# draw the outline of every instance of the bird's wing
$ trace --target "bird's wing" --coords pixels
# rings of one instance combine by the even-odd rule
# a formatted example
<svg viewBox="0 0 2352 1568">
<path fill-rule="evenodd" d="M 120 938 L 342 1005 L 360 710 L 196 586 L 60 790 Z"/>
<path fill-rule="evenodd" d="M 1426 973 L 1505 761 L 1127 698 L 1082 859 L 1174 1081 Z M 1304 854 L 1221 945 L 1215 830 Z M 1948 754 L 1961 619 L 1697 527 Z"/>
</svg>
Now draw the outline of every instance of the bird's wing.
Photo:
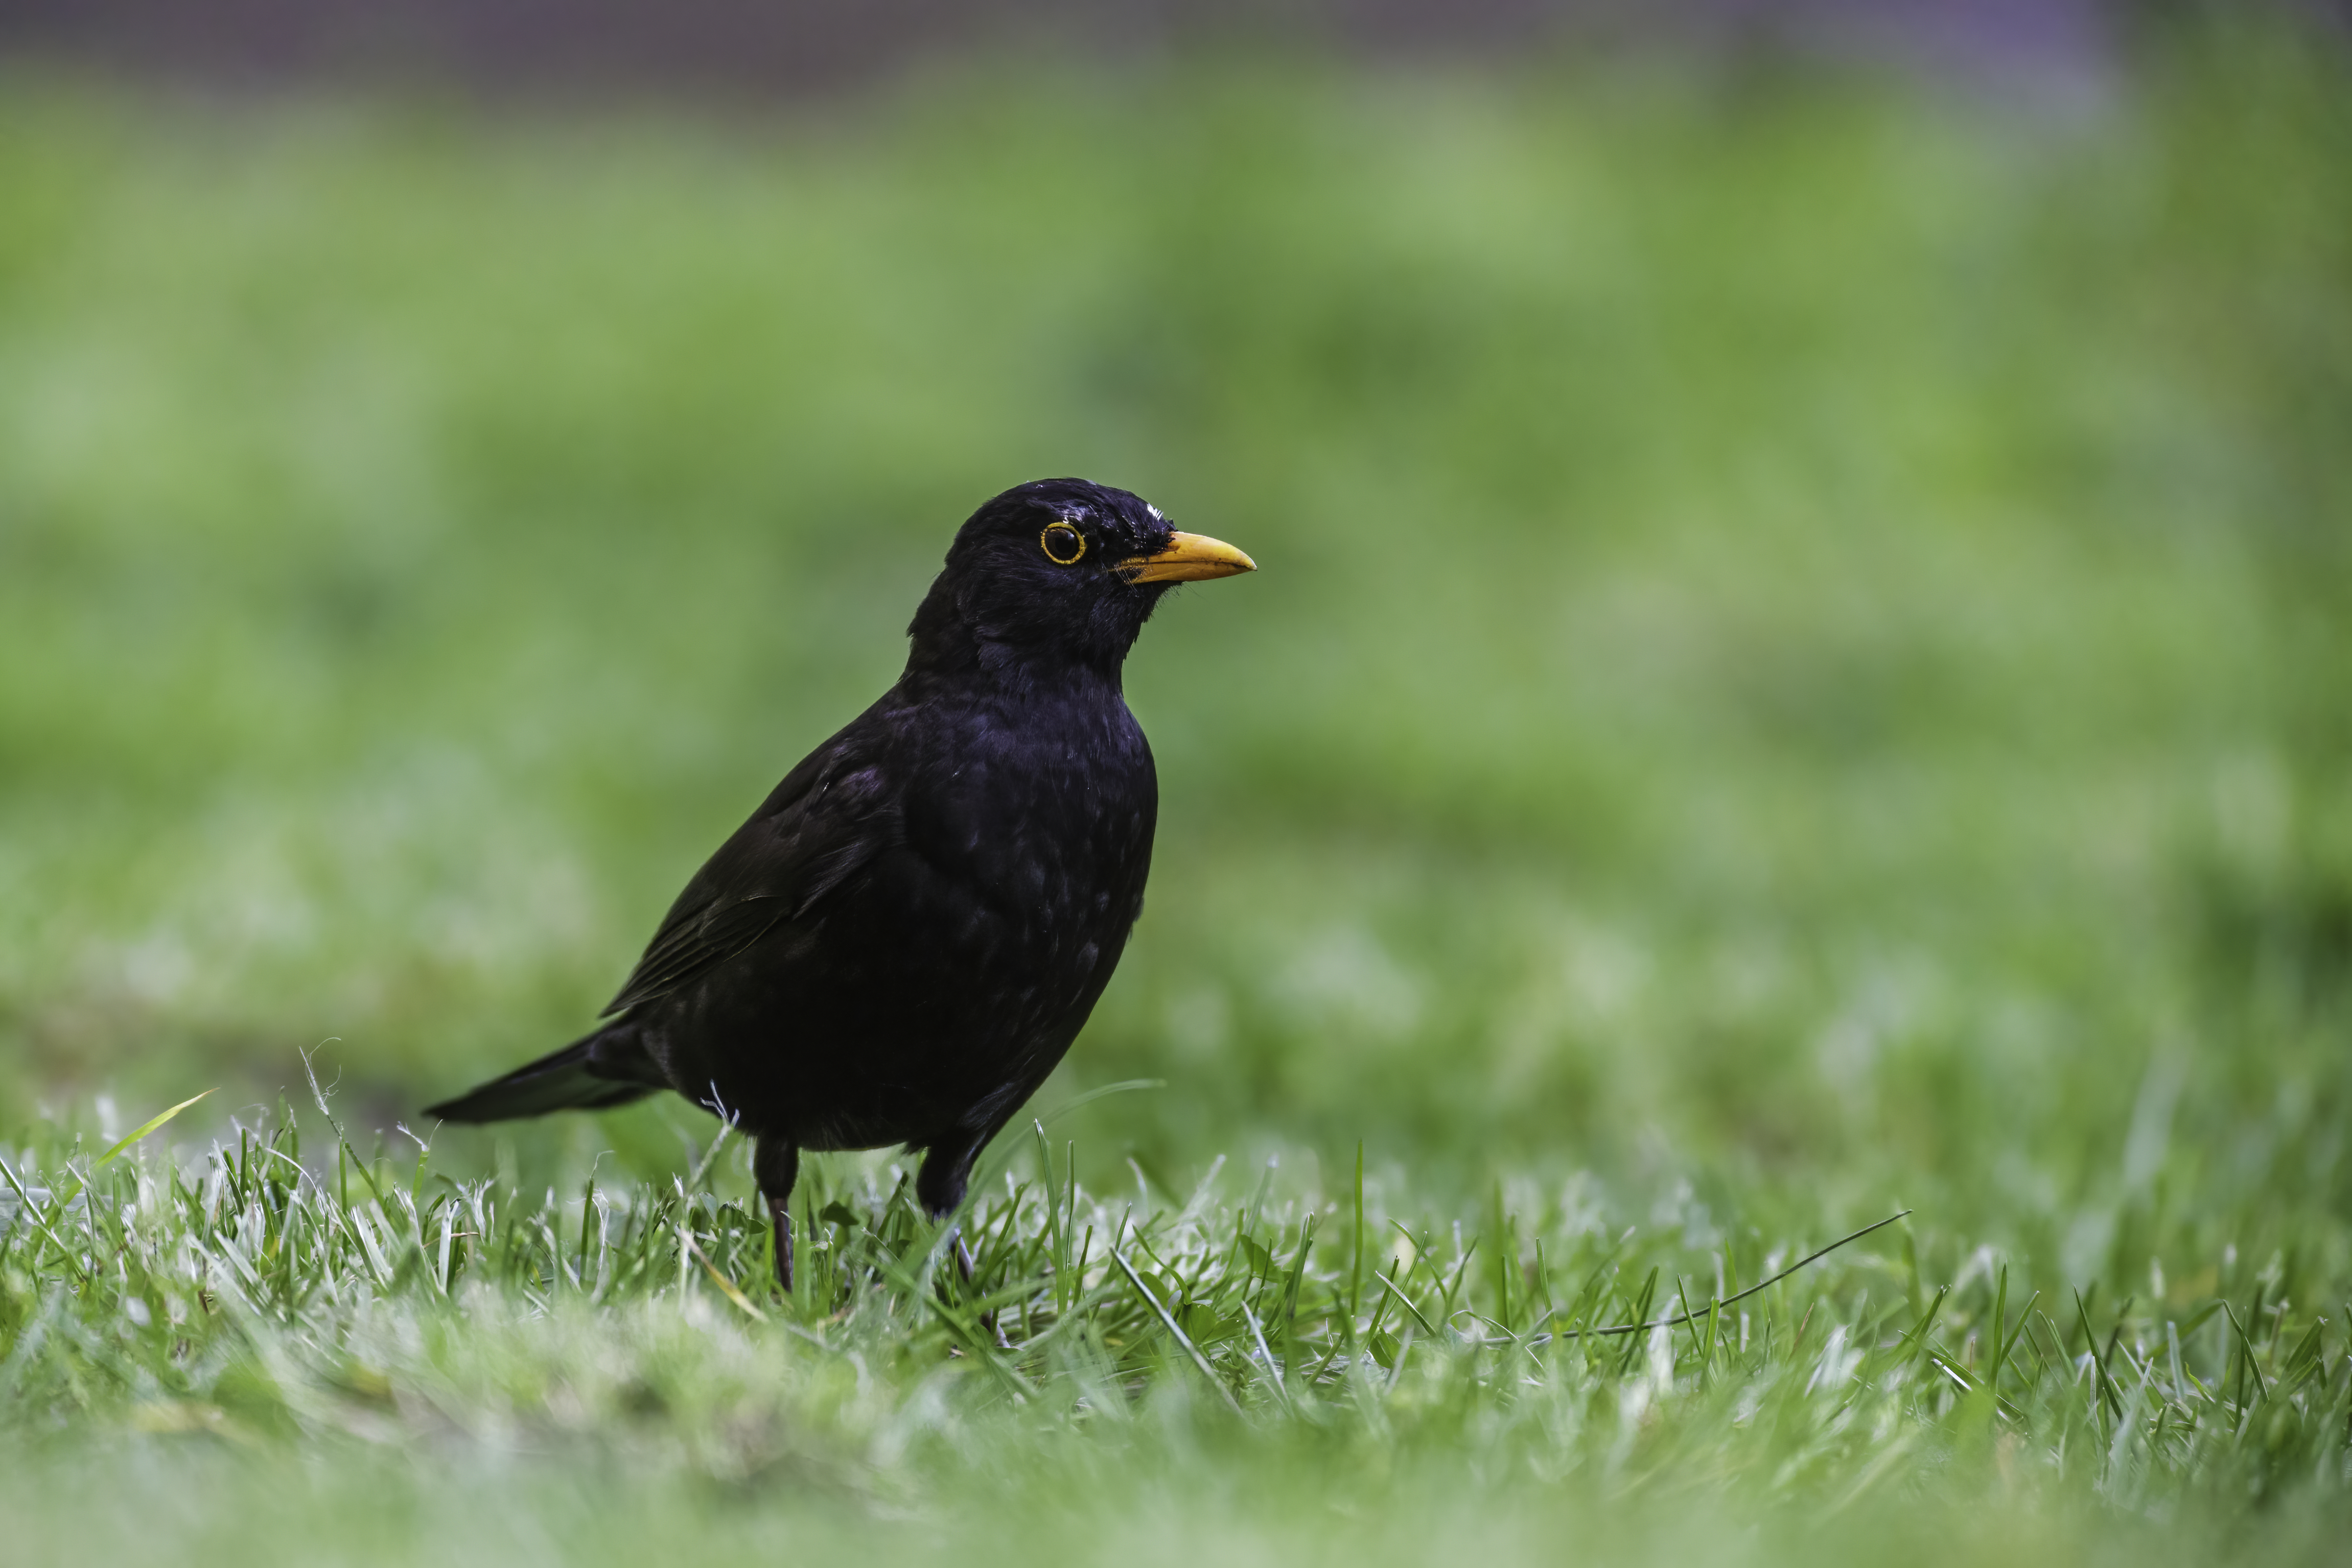
<svg viewBox="0 0 2352 1568">
<path fill-rule="evenodd" d="M 865 758 L 844 737 L 836 737 L 793 769 L 747 822 L 704 864 L 676 902 L 630 977 L 602 1016 L 611 1017 L 669 994 L 749 947 L 780 922 L 803 914 L 899 834 L 898 798 L 883 764 Z"/>
</svg>

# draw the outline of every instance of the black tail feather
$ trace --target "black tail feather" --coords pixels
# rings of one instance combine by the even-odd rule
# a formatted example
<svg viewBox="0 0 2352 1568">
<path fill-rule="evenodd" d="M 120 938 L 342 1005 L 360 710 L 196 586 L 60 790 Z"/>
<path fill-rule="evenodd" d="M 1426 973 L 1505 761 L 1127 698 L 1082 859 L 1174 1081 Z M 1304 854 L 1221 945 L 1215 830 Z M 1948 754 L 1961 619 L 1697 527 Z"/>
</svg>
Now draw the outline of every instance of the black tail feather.
<svg viewBox="0 0 2352 1568">
<path fill-rule="evenodd" d="M 667 1086 L 657 1068 L 635 1040 L 633 1030 L 625 1023 L 592 1035 L 456 1098 L 426 1108 L 425 1114 L 449 1122 L 478 1124 L 535 1116 L 565 1109 L 600 1110 L 626 1104 Z"/>
</svg>

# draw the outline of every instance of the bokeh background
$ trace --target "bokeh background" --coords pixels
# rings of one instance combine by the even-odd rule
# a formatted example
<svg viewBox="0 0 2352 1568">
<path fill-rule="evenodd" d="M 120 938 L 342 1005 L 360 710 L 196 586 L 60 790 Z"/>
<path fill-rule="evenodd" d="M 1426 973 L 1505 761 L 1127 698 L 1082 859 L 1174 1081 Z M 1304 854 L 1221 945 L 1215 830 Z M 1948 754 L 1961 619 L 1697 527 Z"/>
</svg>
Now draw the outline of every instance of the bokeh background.
<svg viewBox="0 0 2352 1568">
<path fill-rule="evenodd" d="M 307 1050 L 358 1124 L 376 1126 L 580 1032 L 690 870 L 791 763 L 894 677 L 908 618 L 959 520 L 999 487 L 1062 473 L 1131 486 L 1265 569 L 1171 601 L 1129 665 L 1166 796 L 1151 904 L 1118 981 L 1041 1109 L 1135 1078 L 1065 1124 L 1090 1159 L 1177 1182 L 1219 1155 L 1352 1161 L 1470 1193 L 1494 1179 L 1731 1210 L 1800 1189 L 1813 1210 L 1908 1204 L 2085 1278 L 2184 1228 L 2192 1249 L 2345 1233 L 2352 1170 L 2352 78 L 2343 22 L 2323 5 L 1693 4 L 1680 6 L 887 7 L 854 14 L 719 6 L 15 4 L 0 18 L 0 1113 L 122 1124 L 215 1083 L 222 1114 L 299 1085 Z M 661 1105 L 514 1131 L 519 1157 L 674 1165 L 692 1113 Z M 449 1130 L 436 1152 L 488 1161 L 490 1135 Z"/>
</svg>

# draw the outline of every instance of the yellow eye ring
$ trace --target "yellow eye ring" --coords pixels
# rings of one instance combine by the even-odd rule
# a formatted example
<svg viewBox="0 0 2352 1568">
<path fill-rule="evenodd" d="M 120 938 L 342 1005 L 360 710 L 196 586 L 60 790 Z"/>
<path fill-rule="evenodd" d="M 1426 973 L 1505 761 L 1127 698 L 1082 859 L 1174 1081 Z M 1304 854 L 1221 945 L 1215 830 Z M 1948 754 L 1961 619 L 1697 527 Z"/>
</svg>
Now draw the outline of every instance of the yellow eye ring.
<svg viewBox="0 0 2352 1568">
<path fill-rule="evenodd" d="M 1041 549 L 1049 559 L 1058 565 L 1066 566 L 1076 564 L 1086 553 L 1087 542 L 1084 535 L 1074 526 L 1065 521 L 1057 521 L 1047 526 L 1040 534 Z M 1067 550 L 1067 554 L 1057 551 L 1057 543 Z M 1067 536 L 1058 539 L 1055 536 Z"/>
</svg>

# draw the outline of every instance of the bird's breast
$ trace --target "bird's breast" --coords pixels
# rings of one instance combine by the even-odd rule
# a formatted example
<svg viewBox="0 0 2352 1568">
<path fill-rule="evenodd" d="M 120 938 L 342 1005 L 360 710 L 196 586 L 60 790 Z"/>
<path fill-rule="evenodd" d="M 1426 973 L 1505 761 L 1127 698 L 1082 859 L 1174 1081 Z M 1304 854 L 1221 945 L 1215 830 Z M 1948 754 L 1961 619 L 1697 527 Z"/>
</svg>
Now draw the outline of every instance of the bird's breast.
<svg viewBox="0 0 2352 1568">
<path fill-rule="evenodd" d="M 1114 707 L 1007 715 L 985 713 L 956 731 L 908 800 L 907 830 L 909 844 L 943 875 L 961 883 L 1026 938 L 1075 948 L 1123 930 L 1133 919 L 1149 864 L 1157 806 L 1156 780 L 1148 745 L 1122 703 Z"/>
</svg>

